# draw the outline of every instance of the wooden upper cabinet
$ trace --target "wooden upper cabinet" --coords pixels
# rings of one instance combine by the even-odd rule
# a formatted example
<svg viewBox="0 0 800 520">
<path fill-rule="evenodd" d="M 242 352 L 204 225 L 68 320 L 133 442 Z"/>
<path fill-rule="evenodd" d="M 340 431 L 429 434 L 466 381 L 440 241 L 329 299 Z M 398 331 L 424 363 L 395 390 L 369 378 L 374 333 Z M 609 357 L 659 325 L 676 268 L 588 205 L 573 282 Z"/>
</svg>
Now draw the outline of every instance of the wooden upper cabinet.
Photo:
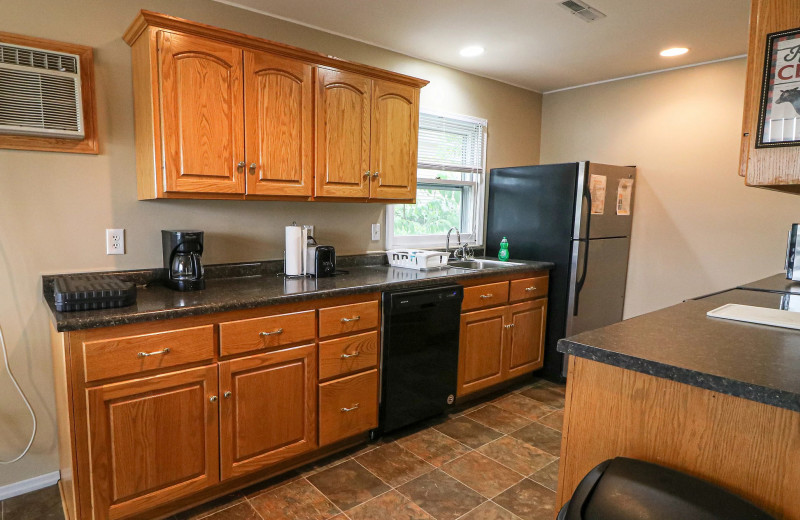
<svg viewBox="0 0 800 520">
<path fill-rule="evenodd" d="M 361 75 L 322 67 L 317 69 L 316 166 L 316 197 L 367 198 L 370 192 L 369 162 L 370 152 L 370 112 L 371 80 Z"/>
<path fill-rule="evenodd" d="M 544 341 L 547 307 L 547 299 L 539 299 L 533 301 L 507 306 L 506 324 L 510 325 L 506 351 L 504 357 L 506 377 L 510 378 L 531 372 L 543 366 Z"/>
<path fill-rule="evenodd" d="M 316 345 L 311 344 L 220 363 L 221 421 L 221 446 L 220 457 L 221 477 L 225 479 L 235 477 L 258 470 L 314 449 L 317 444 L 317 368 Z"/>
<path fill-rule="evenodd" d="M 747 185 L 765 187 L 789 192 L 800 193 L 800 146 L 756 148 L 767 41 L 768 34 L 800 27 L 800 3 L 796 0 L 752 0 L 751 10 L 743 125 L 743 133 L 740 160 L 740 175 L 745 176 Z"/>
<path fill-rule="evenodd" d="M 90 437 L 90 474 L 94 519 L 112 519 L 130 516 L 194 493 L 214 484 L 219 480 L 219 445 L 217 388 L 217 369 L 214 365 L 103 386 L 86 390 Z"/>
<path fill-rule="evenodd" d="M 376 201 L 413 201 L 415 197 L 419 91 L 428 81 L 235 32 L 142 10 L 123 36 L 132 49 L 138 199 L 181 198 L 208 199 L 258 199 Z"/>
<path fill-rule="evenodd" d="M 372 91 L 371 136 L 371 157 L 370 162 L 372 174 L 370 189 L 370 199 L 414 200 L 416 191 L 417 145 L 419 114 L 419 90 L 409 86 L 397 84 L 382 80 L 373 80 Z"/>
<path fill-rule="evenodd" d="M 242 101 L 242 50 L 203 38 L 162 31 L 159 34 L 159 50 L 162 129 L 164 156 L 164 191 L 191 193 L 224 193 L 243 194 L 245 190 L 244 168 L 238 165 L 244 158 L 243 112 Z"/>
<path fill-rule="evenodd" d="M 313 92 L 312 65 L 303 62 L 262 52 L 244 51 L 245 131 L 247 146 L 247 195 L 292 196 L 310 197 L 313 193 Z"/>
</svg>

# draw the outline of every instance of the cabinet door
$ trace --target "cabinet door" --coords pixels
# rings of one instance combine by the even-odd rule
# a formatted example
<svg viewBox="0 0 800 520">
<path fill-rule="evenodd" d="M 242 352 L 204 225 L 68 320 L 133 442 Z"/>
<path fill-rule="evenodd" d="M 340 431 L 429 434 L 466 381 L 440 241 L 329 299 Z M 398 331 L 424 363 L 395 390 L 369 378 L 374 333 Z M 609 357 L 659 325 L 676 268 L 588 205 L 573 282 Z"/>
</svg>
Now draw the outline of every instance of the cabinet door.
<svg viewBox="0 0 800 520">
<path fill-rule="evenodd" d="M 217 367 L 208 366 L 88 389 L 87 395 L 91 453 L 90 474 L 94 518 L 100 519 L 125 517 L 197 492 L 219 481 L 218 402 L 211 397 L 217 395 Z"/>
<path fill-rule="evenodd" d="M 239 476 L 266 467 L 316 448 L 316 416 L 317 404 L 316 381 L 316 345 L 306 345 L 220 363 L 221 421 L 221 471 L 223 479 Z"/>
<path fill-rule="evenodd" d="M 462 314 L 460 328 L 459 367 L 457 396 L 462 396 L 503 381 L 503 345 L 505 336 L 504 319 L 506 312 L 506 307 L 500 307 L 491 309 Z"/>
<path fill-rule="evenodd" d="M 381 80 L 373 80 L 372 97 L 371 149 L 370 162 L 372 174 L 370 186 L 370 198 L 377 199 L 414 200 L 416 191 L 417 163 L 417 144 L 419 109 L 418 97 L 420 91 L 412 87 Z"/>
<path fill-rule="evenodd" d="M 247 147 L 247 195 L 296 196 L 310 197 L 313 192 L 313 99 L 312 66 L 300 61 L 260 52 L 244 51 L 245 110 L 245 127 Z"/>
<path fill-rule="evenodd" d="M 358 74 L 320 67 L 317 70 L 317 93 L 316 102 L 317 112 L 316 135 L 316 197 L 365 198 L 369 197 L 370 110 L 370 94 L 371 80 Z"/>
<path fill-rule="evenodd" d="M 164 189 L 168 192 L 199 193 L 245 193 L 244 169 L 236 165 L 244 159 L 244 144 L 242 78 L 242 51 L 232 46 L 197 37 L 162 31 L 159 34 L 159 46 L 162 131 L 164 146 Z"/>
<path fill-rule="evenodd" d="M 535 370 L 543 366 L 543 351 L 547 304 L 547 299 L 539 299 L 506 307 L 506 325 L 508 325 L 508 336 L 504 355 L 506 378 L 512 378 Z"/>
</svg>

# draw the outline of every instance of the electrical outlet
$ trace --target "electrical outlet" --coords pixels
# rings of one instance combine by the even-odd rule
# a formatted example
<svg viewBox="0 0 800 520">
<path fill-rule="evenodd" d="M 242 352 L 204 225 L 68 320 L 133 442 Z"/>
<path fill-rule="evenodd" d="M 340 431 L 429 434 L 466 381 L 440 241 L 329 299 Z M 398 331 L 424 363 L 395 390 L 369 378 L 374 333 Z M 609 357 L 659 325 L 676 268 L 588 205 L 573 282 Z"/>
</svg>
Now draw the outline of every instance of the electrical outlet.
<svg viewBox="0 0 800 520">
<path fill-rule="evenodd" d="M 308 236 L 313 237 L 315 237 L 315 226 L 313 225 L 303 225 L 302 227 L 308 231 Z"/>
<path fill-rule="evenodd" d="M 381 239 L 380 224 L 378 223 L 374 223 L 376 224 L 372 224 L 371 233 L 371 237 L 372 241 L 377 241 Z"/>
<path fill-rule="evenodd" d="M 106 247 L 107 255 L 121 255 L 125 254 L 125 236 L 124 229 L 106 229 Z"/>
</svg>

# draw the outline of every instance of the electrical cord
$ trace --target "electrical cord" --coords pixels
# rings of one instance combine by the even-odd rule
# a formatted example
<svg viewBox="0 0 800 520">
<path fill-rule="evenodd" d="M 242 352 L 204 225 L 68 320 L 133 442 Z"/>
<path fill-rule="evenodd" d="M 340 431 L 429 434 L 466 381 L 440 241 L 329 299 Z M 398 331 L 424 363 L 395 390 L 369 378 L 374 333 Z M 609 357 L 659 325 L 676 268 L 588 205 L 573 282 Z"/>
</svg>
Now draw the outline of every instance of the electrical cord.
<svg viewBox="0 0 800 520">
<path fill-rule="evenodd" d="M 33 421 L 31 437 L 27 445 L 21 454 L 12 460 L 6 461 L 0 459 L 0 464 L 10 464 L 18 461 L 28 453 L 33 443 L 37 428 L 37 423 L 35 414 L 29 401 L 20 387 L 10 368 L 8 355 L 2 330 L 0 326 L 0 349 L 2 349 L 4 360 L 5 368 L 9 375 L 11 380 L 27 407 L 29 411 Z"/>
</svg>

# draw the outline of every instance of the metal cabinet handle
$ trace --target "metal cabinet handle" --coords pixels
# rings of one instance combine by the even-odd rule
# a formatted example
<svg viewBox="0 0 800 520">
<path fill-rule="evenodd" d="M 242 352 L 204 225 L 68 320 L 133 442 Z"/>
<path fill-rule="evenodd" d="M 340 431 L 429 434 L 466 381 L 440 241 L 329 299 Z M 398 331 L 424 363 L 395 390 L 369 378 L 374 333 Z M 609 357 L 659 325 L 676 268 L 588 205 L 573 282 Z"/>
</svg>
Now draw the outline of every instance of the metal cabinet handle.
<svg viewBox="0 0 800 520">
<path fill-rule="evenodd" d="M 373 172 L 372 176 L 375 178 L 379 177 L 380 173 L 379 171 L 374 171 L 376 172 Z"/>
<path fill-rule="evenodd" d="M 484 299 L 493 297 L 493 294 L 491 293 L 487 294 L 478 296 L 482 299 Z"/>
<path fill-rule="evenodd" d="M 217 401 L 218 399 L 219 398 L 215 395 L 209 398 L 209 401 L 213 403 Z"/>
<path fill-rule="evenodd" d="M 532 287 L 525 288 L 526 293 L 527 292 L 530 292 L 536 290 L 536 287 L 534 286 L 530 286 Z"/>
<path fill-rule="evenodd" d="M 349 408 L 346 408 L 344 407 L 339 410 L 343 413 L 350 412 L 358 409 L 359 407 L 359 403 L 356 403 L 356 404 Z"/>
<path fill-rule="evenodd" d="M 237 165 L 237 171 L 238 173 L 242 173 L 243 172 L 246 165 L 245 161 L 240 161 Z"/>
<path fill-rule="evenodd" d="M 343 323 L 353 322 L 358 321 L 362 318 L 358 315 L 352 318 L 342 318 L 341 321 Z"/>
<path fill-rule="evenodd" d="M 276 330 L 271 332 L 261 332 L 258 334 L 262 337 L 266 337 L 274 335 L 278 335 L 283 333 L 283 328 L 280 328 Z"/>
<path fill-rule="evenodd" d="M 366 171 L 363 176 L 366 178 L 370 177 L 371 173 L 370 171 Z"/>
<path fill-rule="evenodd" d="M 157 351 L 146 353 L 148 352 L 139 352 L 137 355 L 138 358 L 143 358 L 156 355 L 164 355 L 170 353 L 170 348 L 164 348 L 163 350 Z"/>
<path fill-rule="evenodd" d="M 226 391 L 223 395 L 226 399 L 230 399 L 232 395 L 232 392 L 230 391 Z"/>
<path fill-rule="evenodd" d="M 254 162 L 250 164 L 249 169 L 249 173 L 251 176 L 256 174 L 257 164 Z"/>
<path fill-rule="evenodd" d="M 345 359 L 357 357 L 360 355 L 360 351 L 356 351 L 355 353 L 351 354 L 343 354 L 339 357 L 341 357 L 341 359 Z"/>
<path fill-rule="evenodd" d="M 511 323 L 513 324 L 509 324 L 504 326 L 506 329 L 510 329 L 515 327 L 515 324 Z"/>
</svg>

